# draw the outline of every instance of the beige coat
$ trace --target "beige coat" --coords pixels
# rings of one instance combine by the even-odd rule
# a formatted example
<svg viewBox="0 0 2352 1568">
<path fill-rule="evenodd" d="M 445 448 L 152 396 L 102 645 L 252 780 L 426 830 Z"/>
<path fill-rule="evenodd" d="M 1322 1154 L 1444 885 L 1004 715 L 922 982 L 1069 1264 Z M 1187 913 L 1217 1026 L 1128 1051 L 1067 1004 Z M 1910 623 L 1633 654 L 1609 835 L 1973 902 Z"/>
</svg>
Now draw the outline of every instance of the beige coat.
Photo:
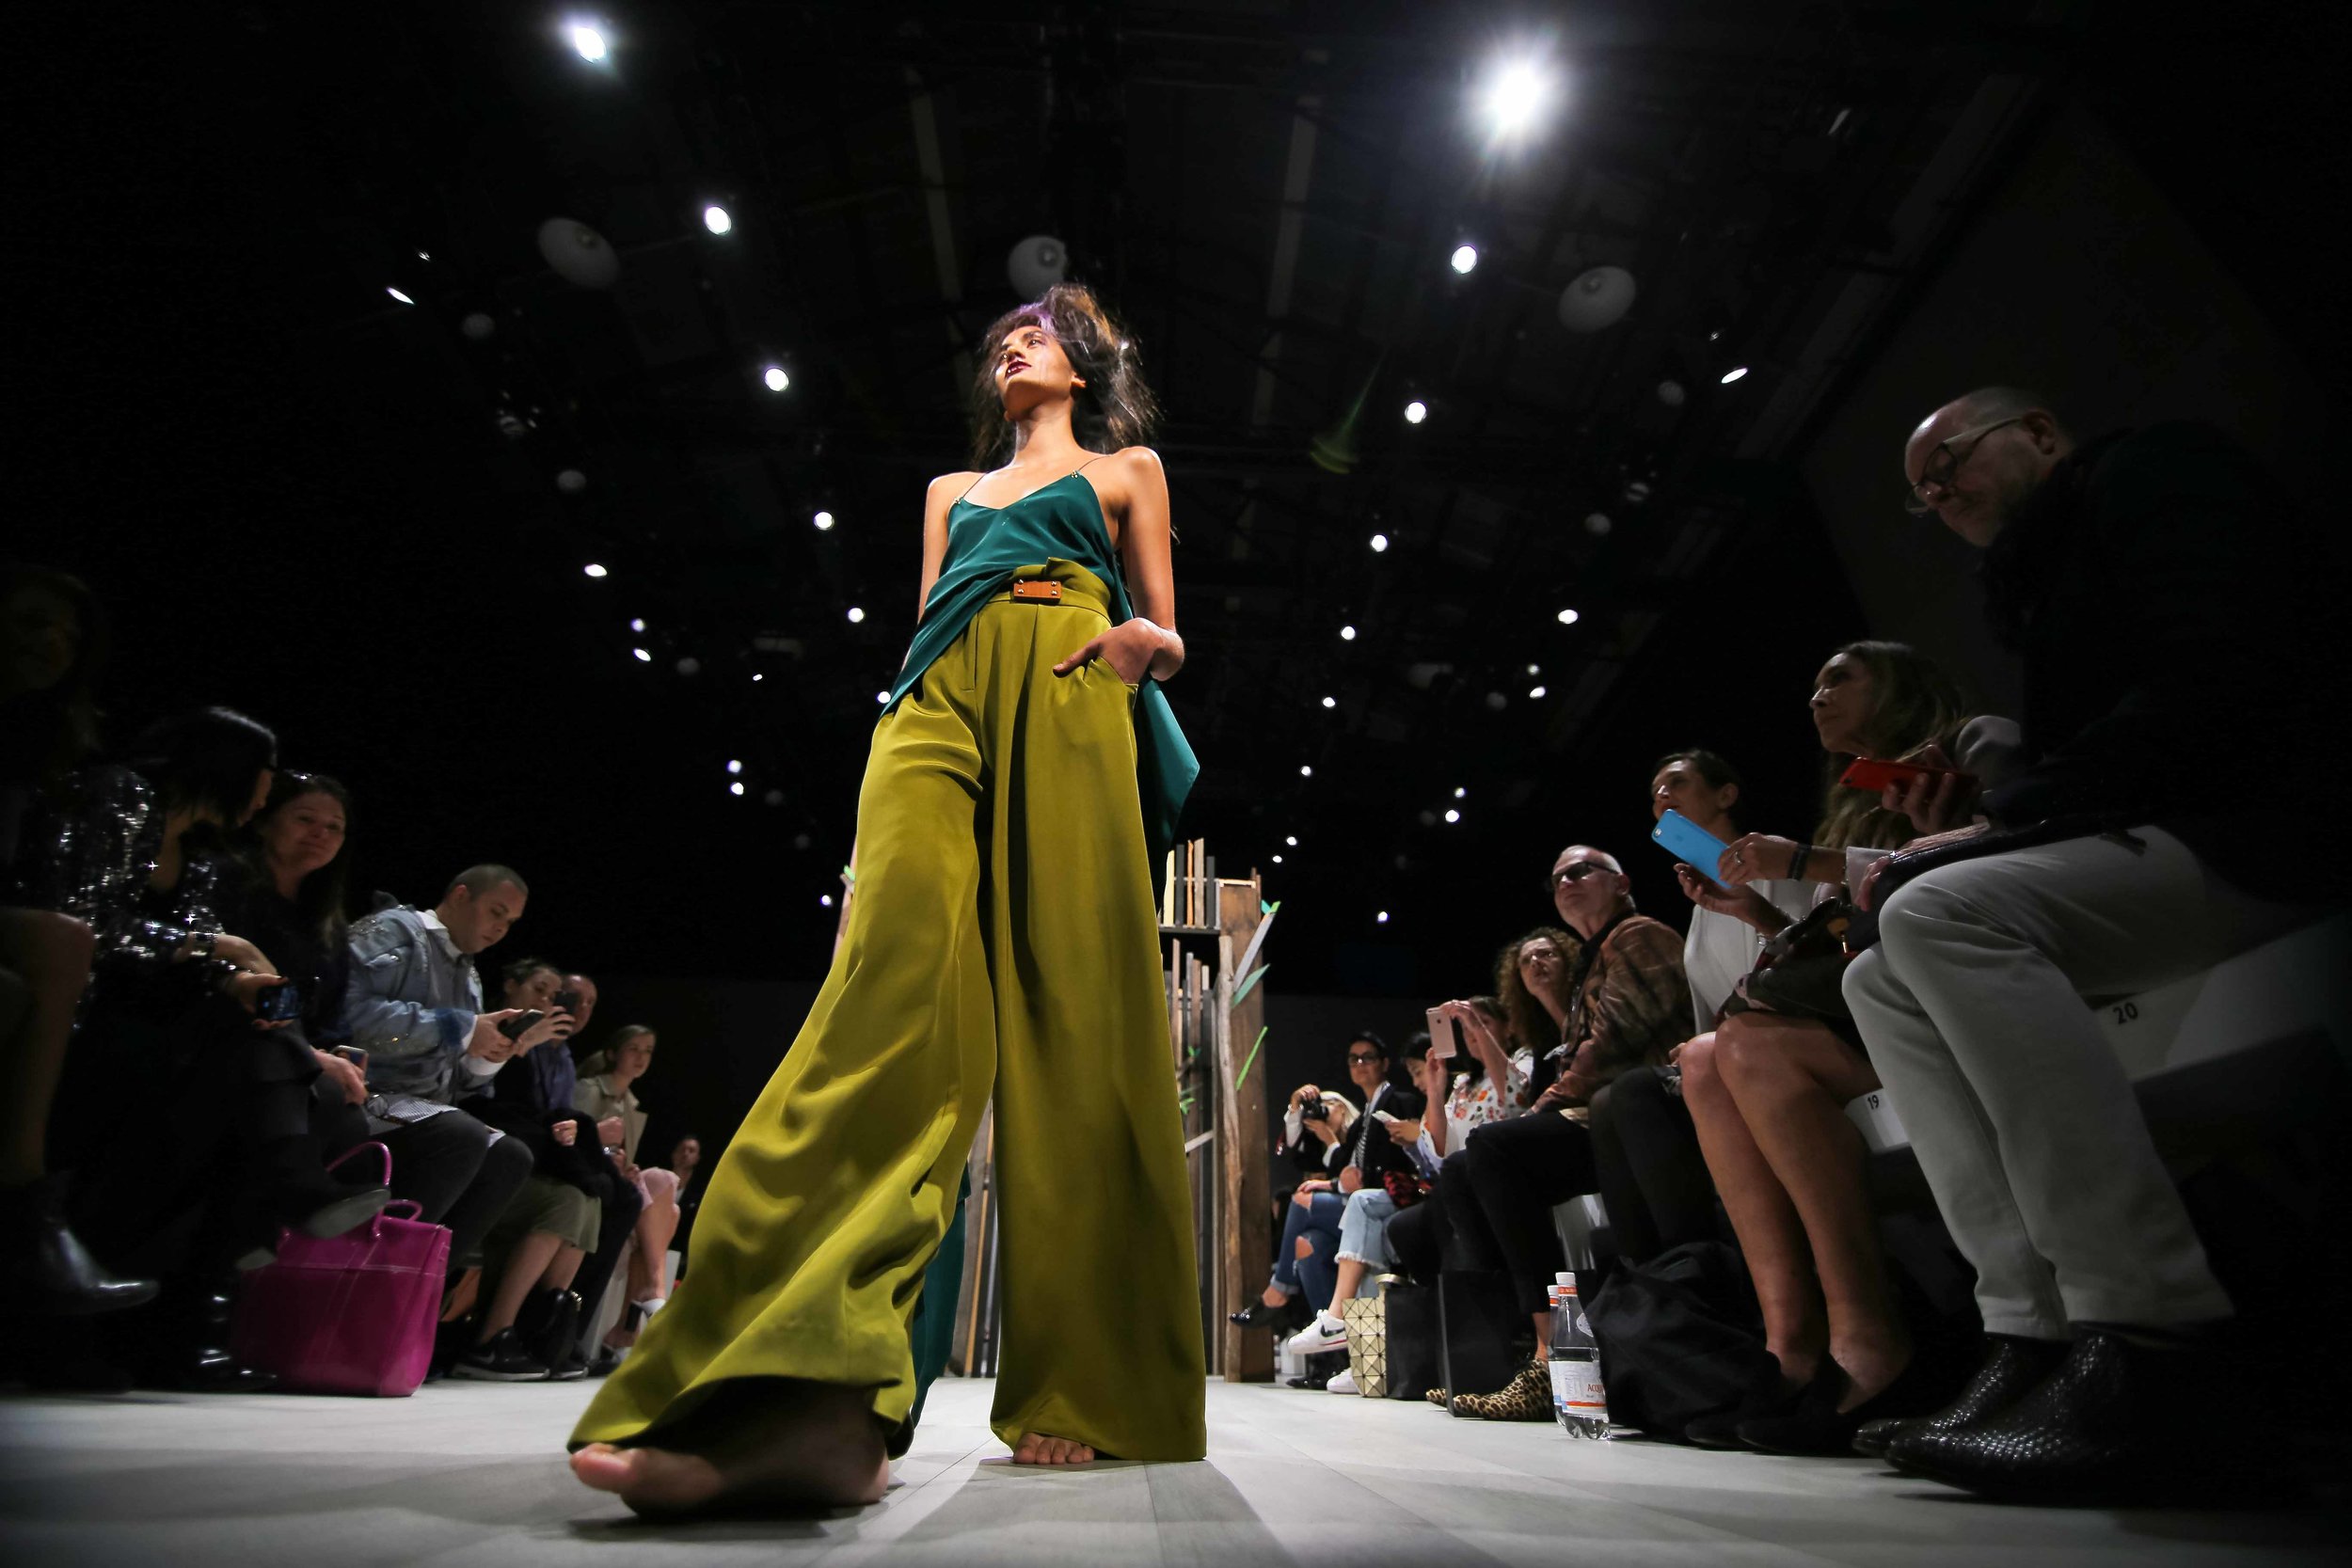
<svg viewBox="0 0 2352 1568">
<path fill-rule="evenodd" d="M 598 1122 L 616 1115 L 624 1120 L 623 1147 L 629 1160 L 635 1163 L 640 1140 L 648 1118 L 631 1089 L 617 1091 L 609 1073 L 579 1078 L 573 1093 L 574 1108 Z"/>
</svg>

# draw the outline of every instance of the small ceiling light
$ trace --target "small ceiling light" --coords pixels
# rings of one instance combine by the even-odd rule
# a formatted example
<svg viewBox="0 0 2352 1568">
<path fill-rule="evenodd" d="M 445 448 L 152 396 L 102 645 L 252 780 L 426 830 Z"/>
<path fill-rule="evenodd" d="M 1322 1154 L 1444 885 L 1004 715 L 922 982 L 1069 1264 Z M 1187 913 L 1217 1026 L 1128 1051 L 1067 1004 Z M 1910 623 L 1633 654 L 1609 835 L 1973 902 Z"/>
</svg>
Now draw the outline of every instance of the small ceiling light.
<svg viewBox="0 0 2352 1568">
<path fill-rule="evenodd" d="M 1546 695 L 1547 689 L 1545 686 L 1539 684 L 1530 689 L 1528 695 L 1531 700 L 1541 699 Z"/>
<path fill-rule="evenodd" d="M 1285 840 L 1286 847 L 1297 847 L 1298 841 L 1295 835 L 1286 835 Z"/>
<path fill-rule="evenodd" d="M 1540 666 L 1532 662 L 1526 668 L 1526 673 L 1532 676 L 1540 674 Z"/>
<path fill-rule="evenodd" d="M 1748 372 L 1748 368 L 1744 366 L 1738 366 L 1728 371 L 1721 378 L 1721 384 L 1729 385 L 1742 379 Z"/>
<path fill-rule="evenodd" d="M 813 515 L 813 524 L 819 531 L 832 530 L 835 524 L 835 517 L 828 511 L 819 511 Z"/>
<path fill-rule="evenodd" d="M 752 683 L 758 683 L 764 681 L 764 674 L 760 673 L 755 673 L 751 677 Z"/>
<path fill-rule="evenodd" d="M 1556 620 L 1563 625 L 1576 625 L 1580 618 L 1579 612 L 1573 609 L 1563 609 L 1557 613 Z"/>
<path fill-rule="evenodd" d="M 768 365 L 763 372 L 763 382 L 771 392 L 781 392 L 787 389 L 789 384 L 788 374 L 779 366 Z"/>
<path fill-rule="evenodd" d="M 431 259 L 429 252 L 421 249 L 416 254 L 419 261 L 429 262 Z"/>
<path fill-rule="evenodd" d="M 1279 864 L 1283 863 L 1283 858 L 1279 852 L 1271 856 L 1272 863 Z"/>
<path fill-rule="evenodd" d="M 713 235 L 724 235 L 730 233 L 733 226 L 731 214 L 724 207 L 714 203 L 707 205 L 702 215 L 707 230 Z"/>
<path fill-rule="evenodd" d="M 830 894 L 820 895 L 820 906 L 829 909 L 834 907 L 834 898 Z"/>
<path fill-rule="evenodd" d="M 632 632 L 641 633 L 644 631 L 646 624 L 642 618 L 633 618 L 628 625 Z"/>
<path fill-rule="evenodd" d="M 1390 919 L 1389 912 L 1383 910 L 1376 912 L 1375 919 L 1378 924 L 1387 924 Z"/>
<path fill-rule="evenodd" d="M 387 286 L 386 291 L 389 296 L 399 303 L 405 305 L 411 305 L 415 303 L 411 297 L 396 287 Z"/>
<path fill-rule="evenodd" d="M 1335 709 L 1337 705 L 1335 697 L 1327 695 L 1321 699 L 1321 705 L 1327 709 Z"/>
<path fill-rule="evenodd" d="M 1457 786 L 1453 792 L 1454 800 L 1460 800 L 1465 799 L 1467 794 L 1466 787 Z"/>
<path fill-rule="evenodd" d="M 1531 128 L 1552 96 L 1552 83 L 1540 66 L 1522 60 L 1502 66 L 1489 80 L 1483 93 L 1483 109 L 1492 134 L 1498 140 L 1517 137 Z"/>
<path fill-rule="evenodd" d="M 730 760 L 726 765 L 726 770 L 730 775 L 741 773 L 743 766 L 739 760 Z"/>
<path fill-rule="evenodd" d="M 877 705 L 887 705 L 890 693 L 886 690 L 877 692 Z"/>
<path fill-rule="evenodd" d="M 1313 770 L 1311 765 L 1301 765 L 1299 771 L 1302 777 L 1311 777 Z"/>
<path fill-rule="evenodd" d="M 1357 634 L 1356 628 L 1352 626 L 1343 626 L 1339 634 L 1342 640 L 1351 641 L 1356 640 Z"/>
<path fill-rule="evenodd" d="M 635 658 L 642 662 L 651 663 L 652 655 L 645 649 L 640 647 L 631 649 Z"/>
<path fill-rule="evenodd" d="M 592 578 L 602 579 L 609 576 L 607 568 L 600 563 L 589 562 L 583 566 L 583 574 Z"/>
<path fill-rule="evenodd" d="M 1637 295 L 1639 287 L 1633 274 L 1620 266 L 1603 265 L 1585 269 L 1564 289 L 1557 303 L 1557 315 L 1562 326 L 1574 333 L 1590 334 L 1603 331 L 1624 318 Z"/>
<path fill-rule="evenodd" d="M 1384 533 L 1376 533 L 1371 536 L 1369 543 L 1370 548 L 1375 553 L 1383 553 L 1388 549 L 1390 543 L 1389 537 Z"/>
<path fill-rule="evenodd" d="M 730 784 L 729 788 L 730 794 L 736 797 L 742 797 L 745 793 L 745 786 L 740 781 Z"/>
<path fill-rule="evenodd" d="M 567 31 L 568 42 L 583 60 L 590 63 L 602 62 L 608 55 L 608 44 L 600 29 L 595 25 L 583 23 L 572 24 Z"/>
<path fill-rule="evenodd" d="M 1473 245 L 1464 243 L 1453 252 L 1450 261 L 1453 270 L 1461 275 L 1468 275 L 1473 270 L 1479 261 L 1479 253 Z"/>
<path fill-rule="evenodd" d="M 1416 425 L 1422 423 L 1427 418 L 1428 410 L 1425 403 L 1415 399 L 1406 404 L 1404 414 L 1406 422 Z"/>
<path fill-rule="evenodd" d="M 1459 823 L 1461 814 L 1457 809 L 1448 808 L 1443 814 L 1443 820 L 1449 824 Z"/>
<path fill-rule="evenodd" d="M 847 612 L 847 619 L 852 624 L 860 624 L 866 618 L 865 611 L 859 607 L 851 606 Z"/>
</svg>

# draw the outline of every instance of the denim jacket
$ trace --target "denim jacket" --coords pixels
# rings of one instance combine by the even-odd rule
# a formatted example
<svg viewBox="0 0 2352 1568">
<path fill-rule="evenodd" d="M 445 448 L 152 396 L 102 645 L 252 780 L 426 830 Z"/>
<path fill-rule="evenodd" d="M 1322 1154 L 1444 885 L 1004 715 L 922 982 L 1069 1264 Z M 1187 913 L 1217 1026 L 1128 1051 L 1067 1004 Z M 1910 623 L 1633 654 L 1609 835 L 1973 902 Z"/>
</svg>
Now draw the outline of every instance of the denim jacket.
<svg viewBox="0 0 2352 1568">
<path fill-rule="evenodd" d="M 461 954 L 413 908 L 396 907 L 379 911 L 354 925 L 349 932 L 351 975 L 343 1010 L 352 1043 L 368 1052 L 367 1079 L 373 1094 L 449 1103 L 470 1090 L 471 1074 L 452 1085 L 483 1003 L 479 978 L 471 958 Z"/>
</svg>

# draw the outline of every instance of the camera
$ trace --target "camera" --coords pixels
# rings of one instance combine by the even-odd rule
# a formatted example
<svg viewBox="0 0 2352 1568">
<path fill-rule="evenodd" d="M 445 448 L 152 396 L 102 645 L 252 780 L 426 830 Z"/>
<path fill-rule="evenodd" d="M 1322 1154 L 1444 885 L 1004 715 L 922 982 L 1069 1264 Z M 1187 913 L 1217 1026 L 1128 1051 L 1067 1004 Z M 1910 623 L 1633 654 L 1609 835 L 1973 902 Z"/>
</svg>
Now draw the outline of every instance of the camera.
<svg viewBox="0 0 2352 1568">
<path fill-rule="evenodd" d="M 1320 1121 L 1327 1118 L 1328 1109 L 1327 1103 L 1318 1097 L 1311 1101 L 1301 1105 L 1299 1113 L 1302 1120 Z"/>
<path fill-rule="evenodd" d="M 278 986 L 262 990 L 256 1002 L 256 1016 L 265 1022 L 285 1022 L 296 1020 L 301 1016 L 304 1003 L 301 988 L 291 980 Z"/>
</svg>

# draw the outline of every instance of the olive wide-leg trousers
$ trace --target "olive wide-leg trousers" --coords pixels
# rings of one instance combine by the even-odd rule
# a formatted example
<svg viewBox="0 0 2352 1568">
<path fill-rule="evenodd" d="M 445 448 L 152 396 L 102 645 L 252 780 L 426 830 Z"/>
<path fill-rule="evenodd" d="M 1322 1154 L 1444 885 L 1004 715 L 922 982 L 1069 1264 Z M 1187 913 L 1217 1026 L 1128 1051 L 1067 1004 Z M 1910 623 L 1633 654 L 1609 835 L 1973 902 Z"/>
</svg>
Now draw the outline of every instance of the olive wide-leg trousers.
<svg viewBox="0 0 2352 1568">
<path fill-rule="evenodd" d="M 733 1379 L 799 1379 L 870 1389 L 875 1415 L 900 1428 L 917 1394 L 908 1330 L 925 1275 L 954 1214 L 963 1163 L 993 1094 L 1002 1327 L 992 1428 L 1010 1445 L 1026 1430 L 1071 1438 L 1130 1461 L 1203 1457 L 1205 1377 L 1191 1212 L 1137 783 L 1131 691 L 1101 659 L 1058 677 L 1052 666 L 1107 626 L 1104 587 L 1085 568 L 1057 560 L 1027 573 L 1063 583 L 1062 602 L 992 601 L 877 728 L 859 803 L 856 895 L 832 968 L 803 1030 L 728 1148 L 699 1211 L 689 1275 L 580 1419 L 572 1442 L 654 1442 L 714 1388 Z"/>
</svg>

